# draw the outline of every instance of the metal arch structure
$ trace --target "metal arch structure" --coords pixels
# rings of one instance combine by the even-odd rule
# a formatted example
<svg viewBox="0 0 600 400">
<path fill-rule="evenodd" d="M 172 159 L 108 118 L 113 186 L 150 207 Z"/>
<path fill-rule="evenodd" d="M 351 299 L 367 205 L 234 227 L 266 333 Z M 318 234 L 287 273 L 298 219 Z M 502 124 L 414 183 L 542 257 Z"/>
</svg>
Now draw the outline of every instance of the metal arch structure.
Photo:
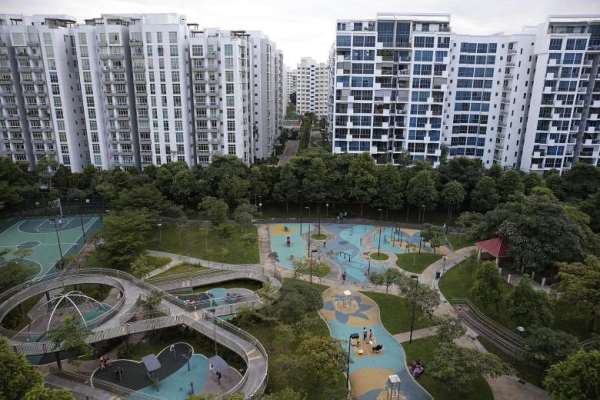
<svg viewBox="0 0 600 400">
<path fill-rule="evenodd" d="M 86 295 L 79 291 L 75 290 L 67 293 L 56 296 L 47 301 L 43 304 L 44 306 L 54 301 L 57 301 L 50 314 L 47 325 L 46 331 L 49 332 L 52 321 L 55 313 L 58 309 L 59 306 L 63 301 L 68 300 L 73 306 L 81 318 L 83 323 L 86 328 L 88 327 L 87 322 L 83 314 L 78 306 L 71 297 L 78 297 L 86 299 L 101 306 L 108 306 L 111 308 L 108 304 L 100 302 L 92 297 Z"/>
</svg>

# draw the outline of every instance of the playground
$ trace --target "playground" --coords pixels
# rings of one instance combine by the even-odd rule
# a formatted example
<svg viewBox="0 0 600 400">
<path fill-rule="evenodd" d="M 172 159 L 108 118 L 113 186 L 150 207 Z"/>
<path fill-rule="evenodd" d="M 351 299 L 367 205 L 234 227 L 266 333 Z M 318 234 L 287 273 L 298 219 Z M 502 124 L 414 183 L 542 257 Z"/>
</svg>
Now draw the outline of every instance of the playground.
<svg viewBox="0 0 600 400">
<path fill-rule="evenodd" d="M 166 347 L 157 354 L 149 354 L 143 357 L 141 361 L 122 359 L 107 362 L 102 361 L 91 377 L 91 384 L 101 386 L 105 382 L 119 385 L 135 392 L 129 398 L 136 398 L 136 393 L 167 400 L 186 400 L 190 394 L 219 394 L 224 393 L 235 386 L 241 378 L 238 372 L 227 364 L 221 357 L 215 356 L 208 358 L 201 354 L 195 353 L 193 348 L 189 343 L 178 342 Z"/>
<path fill-rule="evenodd" d="M 345 352 L 349 350 L 350 358 L 350 364 L 349 368 L 352 391 L 352 397 L 359 400 L 376 400 L 390 398 L 386 387 L 386 383 L 391 375 L 397 375 L 400 379 L 400 393 L 405 399 L 418 400 L 428 400 L 432 397 L 411 377 L 406 365 L 406 356 L 403 348 L 383 326 L 381 322 L 377 305 L 373 300 L 361 293 L 345 291 L 340 288 L 329 288 L 323 294 L 324 305 L 320 313 L 327 323 L 332 337 L 340 340 Z"/>
<path fill-rule="evenodd" d="M 86 239 L 93 235 L 101 226 L 100 217 L 87 215 L 85 216 L 73 216 L 54 219 L 45 218 L 23 219 L 18 221 L 0 233 L 0 250 L 9 250 L 8 254 L 3 257 L 7 261 L 17 258 L 12 254 L 16 250 L 22 248 L 30 249 L 31 253 L 21 258 L 26 262 L 33 263 L 40 268 L 35 278 L 40 278 L 49 273 L 55 272 L 56 265 L 61 258 L 77 254 L 81 249 Z"/>
<path fill-rule="evenodd" d="M 338 279 L 343 274 L 349 282 L 361 284 L 368 282 L 368 275 L 372 272 L 382 273 L 391 264 L 377 261 L 367 255 L 379 250 L 382 254 L 393 255 L 419 251 L 431 252 L 430 246 L 422 240 L 418 230 L 386 226 L 380 227 L 373 225 L 339 224 L 320 224 L 320 232 L 327 237 L 323 240 L 315 240 L 312 236 L 319 231 L 318 225 L 310 223 L 301 224 L 297 223 L 289 224 L 274 224 L 269 226 L 271 246 L 272 251 L 277 253 L 278 261 L 281 266 L 288 269 L 295 269 L 294 260 L 305 260 L 310 247 L 313 260 L 327 263 L 332 267 L 331 278 Z M 309 232 L 311 237 L 309 247 Z"/>
</svg>

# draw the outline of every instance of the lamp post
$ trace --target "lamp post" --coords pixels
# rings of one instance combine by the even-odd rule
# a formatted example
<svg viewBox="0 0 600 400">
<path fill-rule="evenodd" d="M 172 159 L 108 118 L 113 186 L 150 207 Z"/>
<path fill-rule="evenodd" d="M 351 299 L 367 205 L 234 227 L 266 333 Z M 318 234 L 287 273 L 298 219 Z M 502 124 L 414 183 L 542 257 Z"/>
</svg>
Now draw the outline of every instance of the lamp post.
<svg viewBox="0 0 600 400">
<path fill-rule="evenodd" d="M 320 202 L 317 206 L 318 225 L 318 235 L 320 238 L 321 233 L 320 218 Z"/>
<path fill-rule="evenodd" d="M 424 204 L 422 204 L 421 207 L 421 219 L 420 223 L 424 223 L 424 217 L 426 205 Z"/>
<path fill-rule="evenodd" d="M 359 339 L 359 337 L 360 337 L 358 333 L 354 333 L 350 334 L 348 342 L 347 361 L 347 375 L 346 388 L 348 388 L 349 384 L 349 374 L 350 360 L 351 340 L 354 339 Z"/>
<path fill-rule="evenodd" d="M 89 204 L 90 200 L 86 198 L 80 205 L 80 214 L 79 212 L 80 218 L 80 222 L 83 238 L 83 243 L 85 243 L 86 239 L 86 235 L 83 222 L 81 206 L 83 203 L 84 202 L 87 204 Z"/>
<path fill-rule="evenodd" d="M 413 293 L 412 304 L 412 308 L 411 323 L 410 332 L 409 343 L 412 343 L 413 334 L 415 319 L 415 315 L 416 299 L 418 284 L 418 276 L 416 275 L 411 275 L 411 278 L 415 280 L 415 289 Z"/>
<path fill-rule="evenodd" d="M 380 208 L 378 209 L 379 213 L 379 232 L 378 245 L 378 249 L 377 253 L 379 257 L 380 254 L 380 249 L 382 230 L 382 209 Z"/>
<path fill-rule="evenodd" d="M 162 246 L 162 231 L 161 226 L 162 228 L 162 223 L 158 223 L 157 226 L 159 229 L 159 242 Z"/>
<path fill-rule="evenodd" d="M 60 264 L 61 270 L 64 265 L 64 259 L 62 249 L 59 232 L 58 229 L 58 222 L 56 217 L 54 225 L 57 239 L 57 243 L 59 251 L 60 259 Z"/>
<path fill-rule="evenodd" d="M 325 204 L 326 208 L 326 218 L 328 218 L 328 213 L 329 203 L 327 203 Z"/>
</svg>

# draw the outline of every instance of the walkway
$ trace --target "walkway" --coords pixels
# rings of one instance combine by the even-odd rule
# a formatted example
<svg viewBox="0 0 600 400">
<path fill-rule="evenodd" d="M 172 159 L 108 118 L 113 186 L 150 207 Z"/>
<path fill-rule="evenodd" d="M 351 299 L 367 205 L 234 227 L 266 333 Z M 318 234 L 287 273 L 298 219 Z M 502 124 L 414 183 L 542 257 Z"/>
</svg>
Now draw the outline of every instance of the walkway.
<svg viewBox="0 0 600 400">
<path fill-rule="evenodd" d="M 278 166 L 283 166 L 288 163 L 290 159 L 296 155 L 299 147 L 299 140 L 287 140 L 283 153 L 279 156 Z"/>
<path fill-rule="evenodd" d="M 413 340 L 434 336 L 437 334 L 437 327 L 430 327 L 414 330 L 412 336 Z M 393 335 L 396 340 L 400 343 L 410 342 L 410 332 L 404 332 L 397 334 Z"/>
<path fill-rule="evenodd" d="M 90 268 L 58 275 L 45 277 L 41 280 L 20 285 L 0 295 L 0 315 L 4 315 L 16 305 L 34 295 L 60 286 L 87 283 L 106 284 L 122 287 L 124 298 L 130 302 L 157 292 L 162 292 L 161 308 L 166 311 L 168 316 L 128 323 L 124 318 L 127 310 L 123 307 L 117 315 L 95 329 L 90 336 L 86 338 L 86 342 L 92 343 L 137 333 L 148 332 L 176 325 L 186 325 L 235 352 L 243 358 L 247 366 L 246 372 L 240 384 L 232 392 L 242 392 L 247 398 L 263 392 L 266 385 L 268 366 L 268 356 L 262 344 L 248 333 L 212 315 L 219 315 L 220 307 L 226 307 L 228 312 L 236 312 L 241 307 L 253 307 L 259 305 L 260 301 L 253 301 L 252 304 L 240 303 L 215 307 L 215 314 L 196 309 L 175 297 L 124 272 L 111 269 Z M 52 342 L 20 342 L 11 340 L 11 346 L 20 353 L 34 355 L 57 351 Z"/>
</svg>

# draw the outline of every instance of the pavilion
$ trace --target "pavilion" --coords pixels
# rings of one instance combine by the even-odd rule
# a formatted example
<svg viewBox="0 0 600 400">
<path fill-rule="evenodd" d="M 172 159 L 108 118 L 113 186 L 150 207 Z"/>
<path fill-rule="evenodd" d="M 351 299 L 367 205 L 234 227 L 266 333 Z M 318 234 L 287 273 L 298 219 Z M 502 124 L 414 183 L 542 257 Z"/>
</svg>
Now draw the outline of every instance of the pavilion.
<svg viewBox="0 0 600 400">
<path fill-rule="evenodd" d="M 478 262 L 480 261 L 482 252 L 490 255 L 494 257 L 496 261 L 496 265 L 499 266 L 500 259 L 506 257 L 510 248 L 508 243 L 503 239 L 499 237 L 494 238 L 482 241 L 476 243 L 478 250 L 477 254 L 477 258 Z"/>
</svg>

